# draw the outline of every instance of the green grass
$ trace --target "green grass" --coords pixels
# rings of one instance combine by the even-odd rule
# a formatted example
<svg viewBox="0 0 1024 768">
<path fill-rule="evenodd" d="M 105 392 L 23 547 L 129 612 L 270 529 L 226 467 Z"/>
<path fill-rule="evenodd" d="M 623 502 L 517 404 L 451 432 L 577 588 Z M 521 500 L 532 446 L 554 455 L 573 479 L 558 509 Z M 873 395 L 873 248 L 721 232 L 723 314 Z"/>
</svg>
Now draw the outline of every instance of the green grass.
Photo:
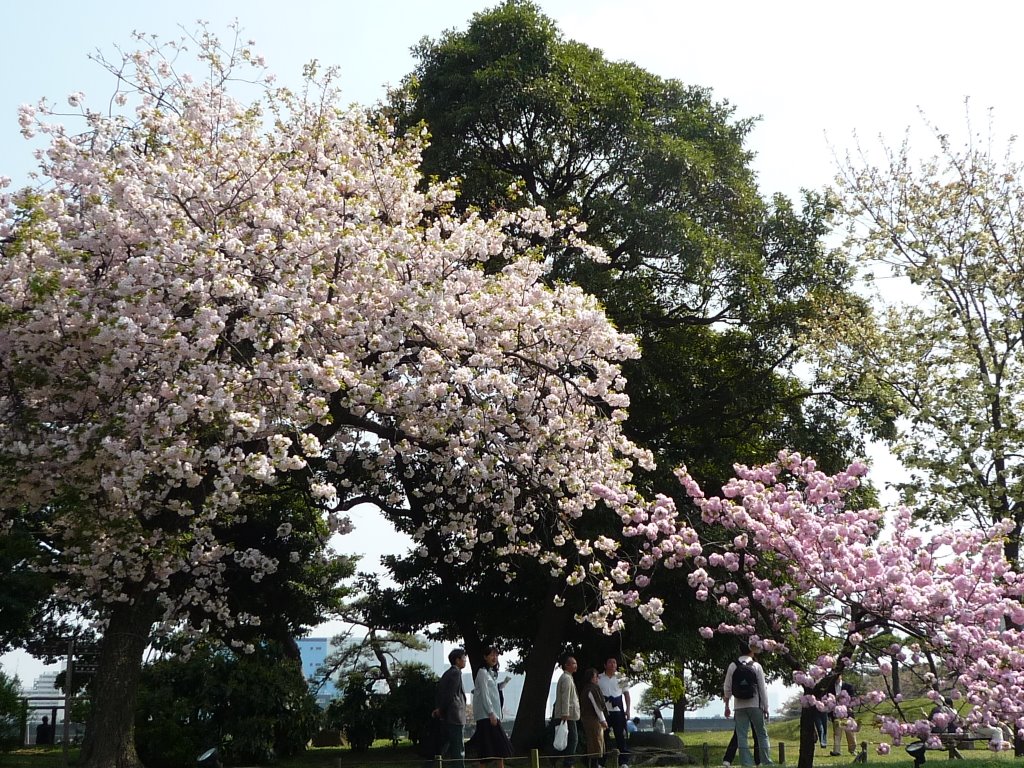
<svg viewBox="0 0 1024 768">
<path fill-rule="evenodd" d="M 892 747 L 888 755 L 879 755 L 876 751 L 877 745 L 884 742 L 891 744 L 891 737 L 882 733 L 873 723 L 873 717 L 866 715 L 858 718 L 861 726 L 855 737 L 858 747 L 863 742 L 868 742 L 868 765 L 897 765 L 909 768 L 913 767 L 913 760 L 902 747 Z M 926 755 L 926 766 L 948 764 L 950 768 L 978 768 L 1006 764 L 1008 768 L 1014 760 L 1012 751 L 994 753 L 978 743 L 978 749 L 963 751 L 964 759 L 950 761 L 945 751 L 931 750 Z M 688 753 L 700 763 L 703 759 L 703 745 L 708 744 L 709 765 L 715 768 L 721 764 L 725 749 L 731 737 L 731 731 L 694 731 L 678 734 L 683 741 Z M 785 744 L 786 765 L 796 765 L 799 747 L 799 719 L 772 721 L 768 727 L 773 760 L 778 761 L 780 743 Z M 853 759 L 845 753 L 845 742 L 844 738 L 844 755 L 837 757 L 829 755 L 830 749 L 815 748 L 814 766 L 849 766 Z"/>
<path fill-rule="evenodd" d="M 415 750 L 407 742 L 396 747 L 386 740 L 379 740 L 369 751 L 358 753 L 346 747 L 312 748 L 300 755 L 278 761 L 273 768 L 427 768 L 427 762 L 416 755 Z M 928 751 L 925 768 L 1010 768 L 1014 765 L 1024 766 L 1024 761 L 1015 762 L 1011 752 L 995 753 L 982 749 L 964 752 L 964 760 L 951 761 L 943 751 Z M 701 765 L 706 743 L 709 766 L 718 768 L 731 735 L 731 731 L 689 731 L 679 734 L 687 752 Z M 0 767 L 5 768 L 62 768 L 62 753 L 60 747 L 27 747 L 0 754 Z M 857 742 L 868 741 L 868 765 L 894 766 L 912 768 L 913 760 L 902 747 L 894 747 L 888 756 L 880 756 L 875 752 L 874 745 L 887 740 L 872 724 L 864 723 L 857 737 Z M 769 726 L 773 760 L 777 760 L 779 743 L 786 744 L 786 765 L 795 766 L 797 760 L 799 723 L 795 720 L 773 721 Z M 816 749 L 814 765 L 827 768 L 852 765 L 850 756 L 832 757 L 824 750 Z M 506 760 L 506 768 L 529 768 L 530 760 L 527 756 Z M 72 767 L 77 757 L 77 749 L 70 751 Z M 476 761 L 467 760 L 467 768 L 476 768 Z M 542 759 L 541 768 L 550 768 L 549 762 Z"/>
<path fill-rule="evenodd" d="M 61 746 L 49 747 L 41 747 L 31 746 L 0 752 L 0 765 L 4 768 L 60 768 L 63 764 L 63 754 Z M 78 756 L 78 748 L 71 748 L 69 752 L 69 764 L 74 764 Z"/>
<path fill-rule="evenodd" d="M 392 747 L 389 742 L 379 741 L 369 752 L 355 753 L 344 747 L 312 749 L 303 754 L 278 762 L 279 768 L 426 768 L 427 762 L 417 756 L 409 744 Z M 706 743 L 710 768 L 718 768 L 731 735 L 731 731 L 690 731 L 678 734 L 683 742 L 687 753 L 700 765 L 703 760 Z M 928 751 L 925 768 L 992 768 L 1001 765 L 1012 768 L 1013 762 L 1012 752 L 995 753 L 982 749 L 964 752 L 964 760 L 950 761 L 944 751 Z M 864 724 L 857 736 L 857 742 L 868 741 L 868 765 L 897 766 L 901 768 L 912 768 L 914 762 L 903 747 L 893 747 L 889 755 L 881 756 L 876 753 L 875 746 L 882 741 L 888 742 L 874 725 Z M 778 745 L 783 742 L 786 747 L 786 765 L 795 766 L 797 761 L 799 725 L 797 720 L 773 721 L 769 726 L 773 760 L 778 760 Z M 815 749 L 814 765 L 828 767 L 851 766 L 852 758 L 845 754 L 840 757 L 829 756 L 828 750 Z M 529 757 L 517 757 L 506 761 L 506 768 L 529 768 Z M 467 768 L 476 768 L 476 761 L 467 760 Z M 550 768 L 550 763 L 542 758 L 541 768 Z"/>
</svg>

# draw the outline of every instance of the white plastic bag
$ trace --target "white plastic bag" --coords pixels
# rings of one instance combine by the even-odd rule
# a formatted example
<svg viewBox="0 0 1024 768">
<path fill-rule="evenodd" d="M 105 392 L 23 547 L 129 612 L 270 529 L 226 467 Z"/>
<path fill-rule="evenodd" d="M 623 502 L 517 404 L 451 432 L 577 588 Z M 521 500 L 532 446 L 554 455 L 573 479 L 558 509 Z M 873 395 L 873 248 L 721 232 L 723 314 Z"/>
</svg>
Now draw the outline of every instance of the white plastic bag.
<svg viewBox="0 0 1024 768">
<path fill-rule="evenodd" d="M 555 751 L 561 751 L 566 749 L 568 742 L 568 734 L 569 730 L 567 721 L 562 720 L 556 727 L 554 732 L 553 747 Z"/>
</svg>

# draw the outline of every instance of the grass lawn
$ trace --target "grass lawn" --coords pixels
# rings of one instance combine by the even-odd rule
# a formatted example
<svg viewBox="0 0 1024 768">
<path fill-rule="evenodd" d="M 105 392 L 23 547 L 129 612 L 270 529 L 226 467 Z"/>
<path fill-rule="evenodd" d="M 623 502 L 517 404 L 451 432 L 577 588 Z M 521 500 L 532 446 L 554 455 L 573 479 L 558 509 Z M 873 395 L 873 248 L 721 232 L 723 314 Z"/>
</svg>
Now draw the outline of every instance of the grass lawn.
<svg viewBox="0 0 1024 768">
<path fill-rule="evenodd" d="M 992 752 L 979 743 L 976 749 L 963 751 L 964 760 L 949 760 L 946 751 L 928 751 L 925 765 L 949 764 L 949 768 L 976 768 L 998 764 L 1005 764 L 1009 768 L 1015 763 L 1012 751 L 997 753 Z M 868 764 L 897 765 L 909 768 L 913 766 L 913 758 L 908 755 L 904 747 L 892 747 L 889 755 L 879 755 L 875 748 L 882 742 L 891 743 L 891 739 L 868 722 L 862 722 L 856 737 L 857 744 L 868 742 Z M 700 762 L 703 760 L 703 745 L 708 744 L 709 764 L 712 768 L 720 766 L 725 749 L 731 737 L 731 731 L 709 731 L 678 734 L 685 744 L 688 753 Z M 786 765 L 796 765 L 799 746 L 799 720 L 772 721 L 768 728 L 773 761 L 778 761 L 780 743 L 785 745 Z M 843 756 L 835 757 L 829 755 L 830 748 L 824 749 L 816 748 L 814 762 L 816 766 L 850 766 L 853 759 L 844 752 Z M 1024 766 L 1024 760 L 1016 763 Z"/>
<path fill-rule="evenodd" d="M 63 764 L 63 754 L 61 746 L 45 747 L 30 746 L 0 753 L 0 767 L 5 768 L 60 768 Z M 69 765 L 73 765 L 78 755 L 78 748 L 69 749 Z"/>
<path fill-rule="evenodd" d="M 432 768 L 429 763 L 416 755 L 414 749 L 408 744 L 393 746 L 390 741 L 380 740 L 369 750 L 360 754 L 343 747 L 312 748 L 301 755 L 278 761 L 273 768 Z M 964 752 L 964 760 L 950 761 L 944 751 L 928 751 L 925 768 L 990 768 L 1024 766 L 1024 760 L 1015 761 L 1012 752 L 994 753 L 985 749 Z M 708 765 L 712 768 L 719 768 L 731 731 L 693 731 L 678 734 L 684 743 L 686 752 L 701 766 L 707 744 Z M 0 768 L 62 768 L 62 753 L 60 747 L 27 747 L 0 754 Z M 872 725 L 864 725 L 857 735 L 857 742 L 868 741 L 868 764 L 912 768 L 913 760 L 902 747 L 894 747 L 888 756 L 876 754 L 875 745 L 886 740 Z M 778 760 L 780 742 L 785 744 L 786 765 L 795 766 L 797 759 L 799 722 L 794 720 L 772 722 L 769 726 L 773 760 Z M 850 766 L 852 761 L 849 756 L 833 757 L 819 748 L 815 755 L 815 766 L 835 767 Z M 507 768 L 530 768 L 530 757 L 517 757 L 506 761 Z M 541 768 L 552 768 L 549 760 L 541 757 Z M 74 765 L 78 750 L 70 751 L 70 765 Z M 477 762 L 467 760 L 467 768 L 476 768 Z M 576 768 L 583 768 L 581 759 Z"/>
<path fill-rule="evenodd" d="M 388 742 L 380 741 L 368 752 L 354 753 L 347 748 L 334 747 L 309 750 L 302 755 L 280 761 L 277 765 L 281 768 L 430 768 L 427 762 L 417 757 L 409 745 L 394 747 Z M 1024 761 L 1015 762 L 1011 752 L 994 753 L 985 749 L 964 752 L 964 760 L 950 761 L 945 751 L 928 751 L 925 768 L 942 765 L 948 768 L 992 768 L 1001 764 L 1008 768 L 1018 765 L 1024 768 Z M 684 743 L 686 752 L 701 765 L 704 755 L 704 745 L 707 744 L 708 763 L 711 768 L 719 768 L 726 747 L 731 736 L 731 731 L 696 731 L 678 734 Z M 889 755 L 881 756 L 876 753 L 875 746 L 885 740 L 877 729 L 867 726 L 858 733 L 858 743 L 868 741 L 868 764 L 912 768 L 913 760 L 902 747 L 893 747 Z M 778 744 L 786 744 L 786 765 L 795 766 L 797 759 L 799 722 L 795 720 L 772 722 L 769 727 L 773 760 L 778 760 Z M 818 749 L 815 755 L 815 766 L 851 766 L 852 758 L 845 754 L 841 757 L 831 757 L 827 750 Z M 506 761 L 507 768 L 530 768 L 530 757 L 517 757 Z M 541 757 L 541 768 L 551 768 L 550 760 Z M 477 768 L 476 761 L 467 760 L 467 768 Z M 577 760 L 577 768 L 583 768 L 582 760 Z"/>
</svg>

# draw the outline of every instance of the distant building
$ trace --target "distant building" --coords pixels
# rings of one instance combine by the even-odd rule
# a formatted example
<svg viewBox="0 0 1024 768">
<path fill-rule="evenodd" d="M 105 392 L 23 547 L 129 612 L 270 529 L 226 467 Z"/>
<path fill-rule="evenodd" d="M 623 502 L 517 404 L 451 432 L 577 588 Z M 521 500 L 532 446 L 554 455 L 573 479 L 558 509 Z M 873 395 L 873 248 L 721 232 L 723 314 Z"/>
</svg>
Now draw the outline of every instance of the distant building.
<svg viewBox="0 0 1024 768">
<path fill-rule="evenodd" d="M 454 646 L 434 641 L 427 641 L 424 637 L 417 636 L 417 638 L 427 644 L 426 650 L 401 649 L 395 654 L 395 658 L 398 663 L 407 664 L 415 663 L 424 665 L 434 674 L 440 676 L 450 665 L 447 659 L 448 652 Z"/>
<path fill-rule="evenodd" d="M 57 727 L 59 723 L 63 723 L 64 707 L 65 701 L 63 692 L 56 687 L 56 680 L 61 670 L 41 673 L 30 688 L 22 688 L 21 694 L 27 701 L 29 710 L 25 738 L 25 744 L 35 744 L 36 727 L 42 722 L 42 718 L 46 716 L 51 725 L 55 726 L 55 734 L 57 742 L 62 738 L 63 732 L 62 727 Z"/>
<path fill-rule="evenodd" d="M 329 651 L 330 642 L 329 638 L 321 638 L 307 637 L 296 640 L 301 655 L 302 671 L 307 680 L 312 680 L 315 676 L 318 669 L 325 661 Z"/>
<path fill-rule="evenodd" d="M 295 640 L 299 648 L 303 675 L 310 684 L 311 689 L 318 685 L 319 681 L 317 673 L 319 668 L 325 661 L 330 648 L 330 638 L 316 637 L 308 637 Z M 326 708 L 334 694 L 330 684 L 326 684 L 315 690 L 317 704 L 322 708 Z"/>
</svg>

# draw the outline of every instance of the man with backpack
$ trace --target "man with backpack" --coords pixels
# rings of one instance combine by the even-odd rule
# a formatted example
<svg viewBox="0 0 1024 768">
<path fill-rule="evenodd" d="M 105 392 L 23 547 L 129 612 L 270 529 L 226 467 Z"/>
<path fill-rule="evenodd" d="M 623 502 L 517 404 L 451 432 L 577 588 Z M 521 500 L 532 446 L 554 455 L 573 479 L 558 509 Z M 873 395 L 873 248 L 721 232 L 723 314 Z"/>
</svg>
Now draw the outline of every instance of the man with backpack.
<svg viewBox="0 0 1024 768">
<path fill-rule="evenodd" d="M 753 757 L 748 740 L 748 730 L 752 731 L 758 745 L 762 765 L 772 765 L 766 722 L 768 715 L 768 699 L 763 667 L 754 659 L 754 649 L 742 642 L 738 659 L 730 664 L 725 675 L 724 685 L 725 717 L 731 717 L 730 700 L 734 698 L 735 727 L 741 764 L 746 768 L 753 766 Z"/>
</svg>

